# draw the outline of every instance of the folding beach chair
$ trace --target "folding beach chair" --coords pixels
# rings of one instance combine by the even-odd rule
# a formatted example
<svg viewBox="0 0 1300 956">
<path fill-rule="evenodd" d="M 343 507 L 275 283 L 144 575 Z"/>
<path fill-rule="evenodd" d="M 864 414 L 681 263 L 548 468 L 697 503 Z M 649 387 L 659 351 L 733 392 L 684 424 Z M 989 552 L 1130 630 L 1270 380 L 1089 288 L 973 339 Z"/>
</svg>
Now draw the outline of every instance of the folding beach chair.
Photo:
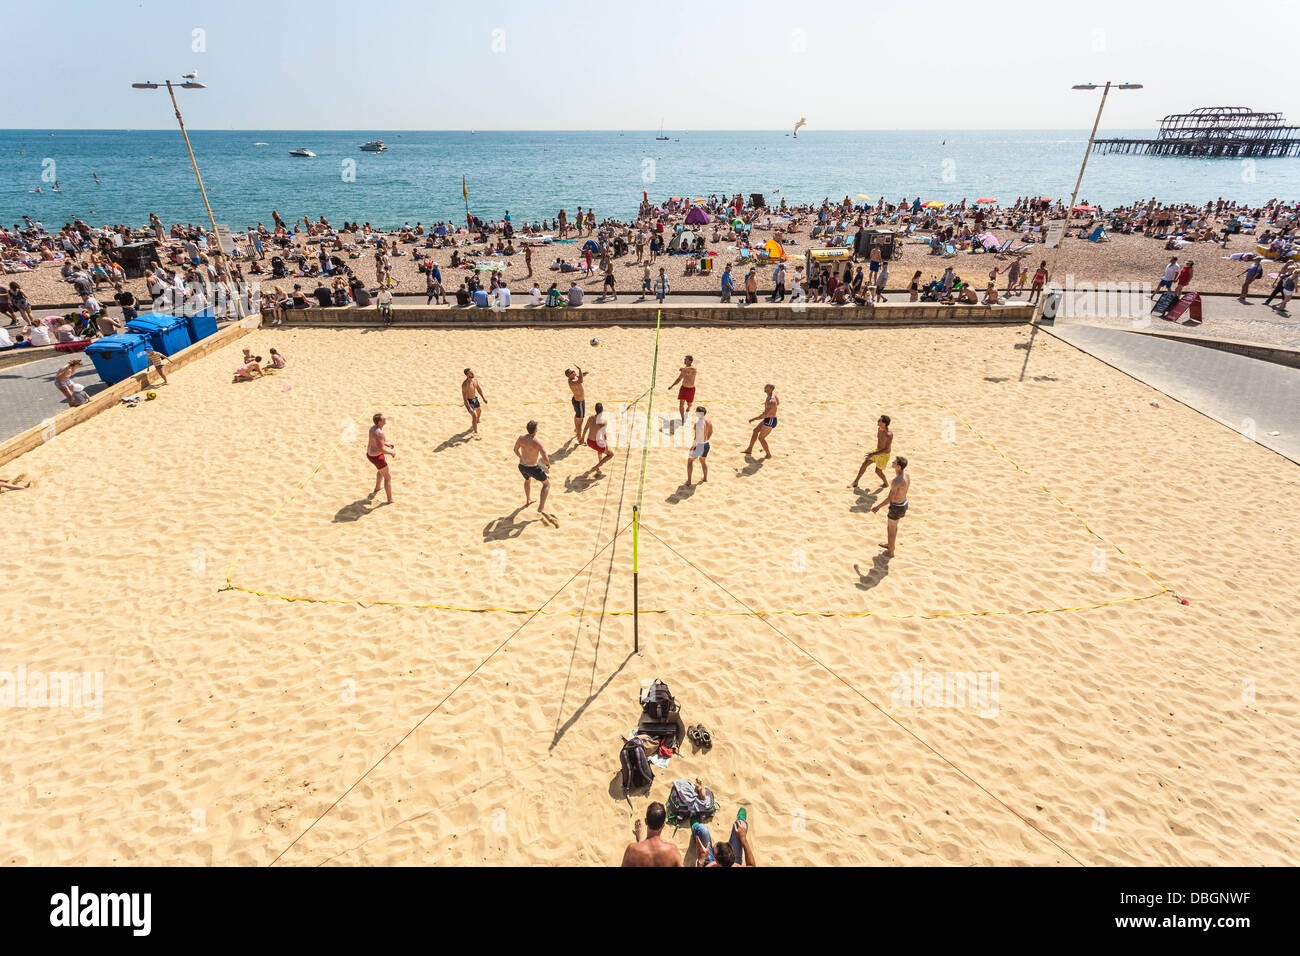
<svg viewBox="0 0 1300 956">
<path fill-rule="evenodd" d="M 947 258 L 955 257 L 957 253 L 955 245 L 951 243 L 948 243 L 943 246 L 942 257 Z"/>
</svg>

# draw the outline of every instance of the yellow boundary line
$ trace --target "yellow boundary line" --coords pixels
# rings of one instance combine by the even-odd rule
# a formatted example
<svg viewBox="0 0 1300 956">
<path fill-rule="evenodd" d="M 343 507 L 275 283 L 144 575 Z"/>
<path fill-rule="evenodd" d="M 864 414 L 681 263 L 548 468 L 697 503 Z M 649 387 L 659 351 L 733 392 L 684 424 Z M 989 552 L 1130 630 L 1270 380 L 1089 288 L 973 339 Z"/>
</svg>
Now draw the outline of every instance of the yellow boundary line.
<svg viewBox="0 0 1300 956">
<path fill-rule="evenodd" d="M 1187 601 L 1128 553 L 1093 529 L 1084 517 L 948 405 L 937 403 L 930 406 L 949 413 L 996 454 L 1032 481 L 1072 515 L 1091 536 L 1123 556 L 1159 589 L 1149 593 L 1126 596 L 1099 603 L 1047 608 L 992 610 L 972 610 L 899 614 L 883 611 L 849 611 L 782 609 L 754 611 L 686 611 L 693 616 L 723 617 L 742 616 L 878 617 L 897 620 L 946 618 L 951 617 L 1042 614 L 1095 609 L 1146 600 L 1169 592 L 1183 604 Z M 294 596 L 249 588 L 233 583 L 233 572 L 249 547 L 247 540 L 227 568 L 226 589 L 292 602 L 446 610 L 470 613 L 498 613 L 521 614 L 548 613 L 536 608 L 472 607 L 445 604 Z M 308 486 L 346 442 L 341 439 L 291 495 L 280 504 L 266 521 L 271 522 Z M 572 617 L 624 616 L 633 614 L 633 609 L 584 612 L 565 612 Z M 881 402 L 818 400 L 807 404 L 816 405 L 881 406 Z M 389 403 L 384 407 L 462 407 L 454 403 Z M 926 407 L 927 403 L 897 401 L 892 407 Z M 642 614 L 666 614 L 678 609 L 641 609 Z M 540 405 L 565 405 L 564 401 L 520 403 Z"/>
</svg>

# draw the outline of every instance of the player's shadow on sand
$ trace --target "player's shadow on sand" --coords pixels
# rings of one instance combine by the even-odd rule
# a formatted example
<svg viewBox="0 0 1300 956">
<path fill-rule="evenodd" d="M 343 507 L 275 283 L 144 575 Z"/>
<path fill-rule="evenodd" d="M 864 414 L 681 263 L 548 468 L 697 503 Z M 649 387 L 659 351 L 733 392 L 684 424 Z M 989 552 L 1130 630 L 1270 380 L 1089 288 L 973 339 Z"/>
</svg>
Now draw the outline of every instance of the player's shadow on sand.
<svg viewBox="0 0 1300 956">
<path fill-rule="evenodd" d="M 554 454 L 550 455 L 552 463 L 565 460 L 576 448 L 586 446 L 578 444 L 575 440 L 569 439 Z"/>
<path fill-rule="evenodd" d="M 433 453 L 439 453 L 461 445 L 466 444 L 471 440 L 470 436 L 473 434 L 472 429 L 467 429 L 451 436 L 433 449 Z"/>
<path fill-rule="evenodd" d="M 871 509 L 874 505 L 881 491 L 886 490 L 882 488 L 867 490 L 859 488 L 857 491 L 857 502 L 849 508 L 850 513 L 870 513 Z"/>
<path fill-rule="evenodd" d="M 516 520 L 525 507 L 521 506 L 508 515 L 492 519 L 483 529 L 483 537 L 485 542 L 506 540 L 519 537 L 528 525 L 534 523 L 538 519 L 520 521 Z"/>
<path fill-rule="evenodd" d="M 586 491 L 603 478 L 594 477 L 594 468 L 577 475 L 566 476 L 564 493 L 580 493 Z"/>
<path fill-rule="evenodd" d="M 747 463 L 743 468 L 736 469 L 736 477 L 741 478 L 750 477 L 758 473 L 764 466 L 766 458 L 756 458 L 751 454 L 746 454 L 745 456 Z"/>
<path fill-rule="evenodd" d="M 872 566 L 865 574 L 858 564 L 854 563 L 854 570 L 859 576 L 859 580 L 855 586 L 860 590 L 866 591 L 872 589 L 882 581 L 889 571 L 889 556 L 882 550 L 873 559 Z"/>
<path fill-rule="evenodd" d="M 677 504 L 688 499 L 694 495 L 698 486 L 697 484 L 687 485 L 683 483 L 671 495 L 666 498 L 666 502 L 670 504 Z"/>
<path fill-rule="evenodd" d="M 375 495 L 373 494 L 346 505 L 338 511 L 332 519 L 334 523 L 354 522 L 385 505 L 386 501 L 374 501 Z"/>
</svg>

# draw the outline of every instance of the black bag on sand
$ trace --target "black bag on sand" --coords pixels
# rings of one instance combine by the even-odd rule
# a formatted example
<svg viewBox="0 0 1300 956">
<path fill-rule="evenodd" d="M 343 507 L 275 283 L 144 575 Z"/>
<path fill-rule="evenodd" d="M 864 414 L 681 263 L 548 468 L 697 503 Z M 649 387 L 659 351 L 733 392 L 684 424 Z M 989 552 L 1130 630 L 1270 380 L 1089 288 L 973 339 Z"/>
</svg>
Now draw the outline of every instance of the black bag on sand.
<svg viewBox="0 0 1300 956">
<path fill-rule="evenodd" d="M 625 794 L 649 786 L 653 781 L 653 773 L 645 748 L 645 740 L 637 735 L 627 740 L 620 752 L 621 782 Z"/>
<path fill-rule="evenodd" d="M 654 721 L 664 721 L 668 715 L 677 711 L 678 706 L 667 685 L 657 680 L 642 690 L 641 703 L 644 715 Z"/>
</svg>

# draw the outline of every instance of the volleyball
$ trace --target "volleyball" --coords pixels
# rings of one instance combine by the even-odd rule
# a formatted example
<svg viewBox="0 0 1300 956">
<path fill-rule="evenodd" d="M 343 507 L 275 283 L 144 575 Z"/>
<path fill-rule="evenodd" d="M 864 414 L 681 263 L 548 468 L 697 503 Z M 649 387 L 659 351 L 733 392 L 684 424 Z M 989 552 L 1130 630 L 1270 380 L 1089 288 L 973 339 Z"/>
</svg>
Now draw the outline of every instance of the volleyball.
<svg viewBox="0 0 1300 956">
<path fill-rule="evenodd" d="M 590 345 L 593 347 L 599 346 L 599 338 L 593 337 L 590 341 Z"/>
<path fill-rule="evenodd" d="M 146 393 L 146 400 L 154 400 L 157 396 L 156 392 L 151 390 Z"/>
</svg>

